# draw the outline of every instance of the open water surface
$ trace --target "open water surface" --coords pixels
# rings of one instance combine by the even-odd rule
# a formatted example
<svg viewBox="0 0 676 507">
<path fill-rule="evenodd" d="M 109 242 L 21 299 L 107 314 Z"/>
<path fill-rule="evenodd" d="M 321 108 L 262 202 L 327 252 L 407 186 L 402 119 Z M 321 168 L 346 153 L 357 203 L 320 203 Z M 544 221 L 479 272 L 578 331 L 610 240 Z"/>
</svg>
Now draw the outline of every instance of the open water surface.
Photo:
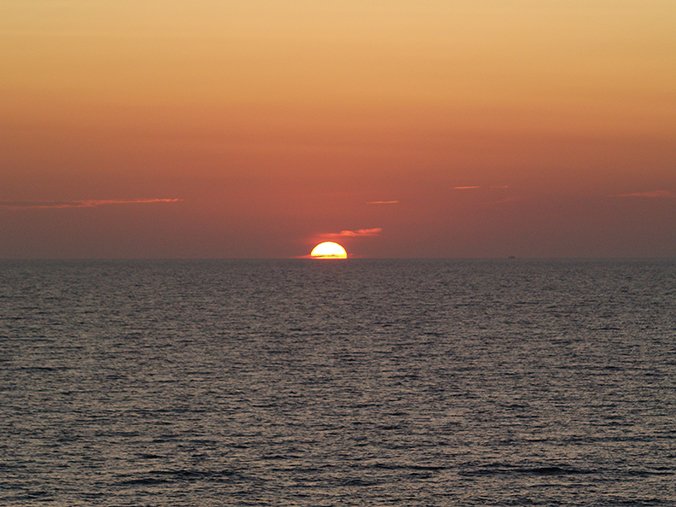
<svg viewBox="0 0 676 507">
<path fill-rule="evenodd" d="M 85 262 L 0 262 L 0 505 L 206 506 L 250 505 L 675 505 L 676 262 L 672 261 L 297 261 Z"/>
</svg>

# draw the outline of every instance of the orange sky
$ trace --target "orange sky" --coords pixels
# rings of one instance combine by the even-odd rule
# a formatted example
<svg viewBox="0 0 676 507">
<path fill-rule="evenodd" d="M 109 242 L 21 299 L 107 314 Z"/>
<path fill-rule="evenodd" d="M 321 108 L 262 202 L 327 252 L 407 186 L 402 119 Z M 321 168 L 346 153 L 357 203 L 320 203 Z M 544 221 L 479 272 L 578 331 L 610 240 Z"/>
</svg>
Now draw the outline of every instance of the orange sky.
<svg viewBox="0 0 676 507">
<path fill-rule="evenodd" d="M 353 255 L 364 257 L 676 256 L 676 4 L 673 0 L 347 0 L 319 2 L 315 0 L 117 0 L 113 2 L 4 0 L 0 5 L 0 257 L 292 257 L 306 255 L 316 241 L 338 237 Z"/>
</svg>

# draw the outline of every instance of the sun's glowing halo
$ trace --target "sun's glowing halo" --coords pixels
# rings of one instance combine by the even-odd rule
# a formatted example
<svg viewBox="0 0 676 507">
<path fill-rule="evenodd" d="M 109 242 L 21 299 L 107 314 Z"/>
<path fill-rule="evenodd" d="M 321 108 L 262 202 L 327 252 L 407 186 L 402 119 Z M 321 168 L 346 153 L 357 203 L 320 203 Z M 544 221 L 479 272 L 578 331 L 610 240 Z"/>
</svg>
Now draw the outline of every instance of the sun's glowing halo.
<svg viewBox="0 0 676 507">
<path fill-rule="evenodd" d="M 347 259 L 348 255 L 344 247 L 337 243 L 333 242 L 322 242 L 314 247 L 309 256 L 315 259 Z"/>
</svg>

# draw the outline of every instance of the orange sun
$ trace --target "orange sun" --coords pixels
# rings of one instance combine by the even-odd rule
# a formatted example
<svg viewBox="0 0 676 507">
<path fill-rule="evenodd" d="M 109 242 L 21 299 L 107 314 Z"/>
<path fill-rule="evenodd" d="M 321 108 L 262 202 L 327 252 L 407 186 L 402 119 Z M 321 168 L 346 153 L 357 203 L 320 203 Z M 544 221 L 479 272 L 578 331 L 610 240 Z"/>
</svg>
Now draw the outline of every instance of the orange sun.
<svg viewBox="0 0 676 507">
<path fill-rule="evenodd" d="M 311 257 L 315 259 L 347 259 L 348 255 L 344 247 L 337 243 L 333 242 L 322 242 L 314 247 L 310 254 Z"/>
</svg>

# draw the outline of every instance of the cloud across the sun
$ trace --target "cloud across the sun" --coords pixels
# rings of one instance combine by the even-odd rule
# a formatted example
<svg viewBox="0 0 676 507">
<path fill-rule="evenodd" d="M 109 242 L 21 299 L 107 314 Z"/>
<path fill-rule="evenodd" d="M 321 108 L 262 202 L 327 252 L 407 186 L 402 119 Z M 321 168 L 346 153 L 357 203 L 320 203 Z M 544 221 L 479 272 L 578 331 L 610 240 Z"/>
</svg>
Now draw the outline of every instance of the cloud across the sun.
<svg viewBox="0 0 676 507">
<path fill-rule="evenodd" d="M 56 209 L 79 208 L 95 208 L 105 206 L 132 205 L 133 204 L 170 204 L 182 202 L 182 199 L 176 198 L 135 198 L 131 199 L 96 199 L 52 201 L 43 200 L 21 201 L 0 201 L 0 208 L 15 209 L 19 210 L 24 209 Z"/>
</svg>

